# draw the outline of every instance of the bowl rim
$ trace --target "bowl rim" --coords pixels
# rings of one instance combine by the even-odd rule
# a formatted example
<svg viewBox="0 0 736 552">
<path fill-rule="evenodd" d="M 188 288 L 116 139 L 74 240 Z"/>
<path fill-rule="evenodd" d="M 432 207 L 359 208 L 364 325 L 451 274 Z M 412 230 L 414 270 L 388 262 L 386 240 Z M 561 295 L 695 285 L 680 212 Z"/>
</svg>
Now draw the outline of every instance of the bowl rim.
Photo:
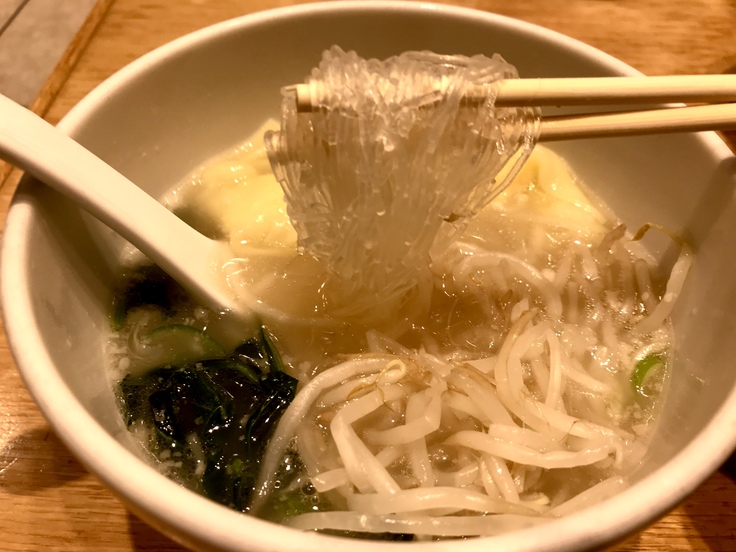
<svg viewBox="0 0 736 552">
<path fill-rule="evenodd" d="M 37 321 L 30 315 L 34 300 L 24 283 L 29 280 L 31 252 L 27 242 L 28 231 L 38 214 L 33 202 L 33 189 L 21 184 L 9 208 L 0 257 L 0 296 L 8 341 L 23 380 L 41 411 L 65 444 L 83 464 L 112 490 L 130 509 L 157 528 L 191 546 L 215 547 L 230 550 L 242 549 L 244 545 L 255 551 L 273 550 L 275 546 L 291 550 L 322 552 L 345 547 L 345 539 L 298 531 L 240 513 L 210 501 L 177 485 L 124 447 L 89 414 L 57 372 L 43 343 Z M 458 545 L 471 552 L 495 545 L 501 549 L 530 550 L 589 549 L 621 540 L 670 510 L 706 479 L 728 456 L 736 445 L 736 433 L 719 429 L 736 427 L 736 392 L 734 388 L 708 424 L 683 450 L 642 480 L 600 504 L 542 525 L 511 533 L 469 540 L 412 543 L 424 550 L 454 550 Z M 555 31 L 501 15 L 455 6 L 387 0 L 344 0 L 280 8 L 249 14 L 209 26 L 174 40 L 138 58 L 96 87 L 66 115 L 57 127 L 72 135 L 100 106 L 134 80 L 190 49 L 258 26 L 264 23 L 322 13 L 390 12 L 404 14 L 435 13 L 440 17 L 477 21 L 518 31 L 584 55 L 609 71 L 623 75 L 641 75 L 625 63 L 593 47 Z M 732 153 L 715 133 L 700 133 L 695 139 L 707 147 L 716 163 Z M 376 542 L 352 540 L 349 545 L 357 552 L 373 550 Z M 605 527 L 600 527 L 600 519 L 616 520 Z M 400 543 L 380 543 L 387 547 L 406 547 Z"/>
</svg>

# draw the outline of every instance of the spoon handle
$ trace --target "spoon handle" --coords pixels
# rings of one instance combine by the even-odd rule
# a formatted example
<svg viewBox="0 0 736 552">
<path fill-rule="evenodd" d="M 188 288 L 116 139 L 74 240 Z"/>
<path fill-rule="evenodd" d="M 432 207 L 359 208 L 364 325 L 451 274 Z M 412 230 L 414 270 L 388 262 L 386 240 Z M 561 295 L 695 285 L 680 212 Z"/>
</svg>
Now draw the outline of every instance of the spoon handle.
<svg viewBox="0 0 736 552">
<path fill-rule="evenodd" d="M 204 236 L 182 221 L 152 197 L 88 150 L 32 112 L 0 94 L 0 157 L 22 169 L 66 196 L 134 245 L 151 260 L 178 281 L 198 299 L 218 312 L 236 310 L 234 302 L 218 269 L 223 258 L 225 245 Z"/>
</svg>

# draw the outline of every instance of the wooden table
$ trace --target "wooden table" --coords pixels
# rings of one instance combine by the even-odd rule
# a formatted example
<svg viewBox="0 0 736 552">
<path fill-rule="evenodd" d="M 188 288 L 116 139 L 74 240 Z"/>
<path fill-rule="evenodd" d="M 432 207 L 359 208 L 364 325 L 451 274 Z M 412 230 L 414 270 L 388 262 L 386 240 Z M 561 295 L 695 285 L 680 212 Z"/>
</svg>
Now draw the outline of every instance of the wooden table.
<svg viewBox="0 0 736 552">
<path fill-rule="evenodd" d="M 170 551 L 182 549 L 132 515 L 91 475 L 69 453 L 40 414 L 22 384 L 4 338 L 0 334 L 0 550 L 144 550 Z M 461 0 L 449 3 L 501 13 L 560 31 L 597 47 L 649 74 L 672 74 L 736 72 L 736 2 L 732 0 L 565 0 L 529 0 L 517 3 L 500 0 Z M 54 124 L 89 91 L 122 66 L 162 44 L 191 31 L 225 19 L 273 7 L 304 3 L 294 0 L 100 0 L 32 107 Z M 736 501 L 736 469 L 728 463 L 693 495 L 663 519 L 622 546 L 622 550 L 736 550 L 736 514 L 732 506 Z M 18 179 L 18 172 L 0 167 L 0 213 L 4 215 Z"/>
</svg>

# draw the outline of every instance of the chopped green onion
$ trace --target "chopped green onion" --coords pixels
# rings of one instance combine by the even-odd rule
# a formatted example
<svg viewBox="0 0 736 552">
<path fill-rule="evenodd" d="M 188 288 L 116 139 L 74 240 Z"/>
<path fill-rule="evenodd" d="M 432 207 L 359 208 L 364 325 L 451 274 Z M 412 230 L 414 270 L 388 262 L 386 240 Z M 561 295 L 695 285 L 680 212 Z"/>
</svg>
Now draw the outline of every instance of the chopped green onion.
<svg viewBox="0 0 736 552">
<path fill-rule="evenodd" d="M 633 389 L 637 392 L 646 396 L 647 394 L 644 389 L 645 387 L 645 382 L 657 371 L 656 368 L 664 364 L 664 362 L 661 353 L 648 355 L 637 362 L 631 376 L 631 381 Z"/>
</svg>

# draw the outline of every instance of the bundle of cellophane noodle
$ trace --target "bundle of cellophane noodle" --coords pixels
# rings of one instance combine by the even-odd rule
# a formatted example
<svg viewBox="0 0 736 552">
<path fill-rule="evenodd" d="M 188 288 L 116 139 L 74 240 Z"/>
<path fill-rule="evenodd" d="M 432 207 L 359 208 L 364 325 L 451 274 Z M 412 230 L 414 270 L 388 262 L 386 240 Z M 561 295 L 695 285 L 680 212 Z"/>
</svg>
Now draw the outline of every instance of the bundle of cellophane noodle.
<svg viewBox="0 0 736 552">
<path fill-rule="evenodd" d="M 496 86 L 501 79 L 518 78 L 515 68 L 498 56 L 447 56 L 426 52 L 408 52 L 382 61 L 361 59 L 357 54 L 334 47 L 325 53 L 306 83 L 322 92 L 313 112 L 297 113 L 294 88 L 284 88 L 280 131 L 266 134 L 266 145 L 274 173 L 284 191 L 288 209 L 301 249 L 321 261 L 342 292 L 338 304 L 349 305 L 356 313 L 402 302 L 401 297 L 427 275 L 431 249 L 447 243 L 514 175 L 533 148 L 538 129 L 538 111 L 533 108 L 495 108 Z M 471 89 L 484 91 L 481 102 L 469 99 Z M 512 167 L 497 181 L 496 176 L 513 157 Z"/>
</svg>

